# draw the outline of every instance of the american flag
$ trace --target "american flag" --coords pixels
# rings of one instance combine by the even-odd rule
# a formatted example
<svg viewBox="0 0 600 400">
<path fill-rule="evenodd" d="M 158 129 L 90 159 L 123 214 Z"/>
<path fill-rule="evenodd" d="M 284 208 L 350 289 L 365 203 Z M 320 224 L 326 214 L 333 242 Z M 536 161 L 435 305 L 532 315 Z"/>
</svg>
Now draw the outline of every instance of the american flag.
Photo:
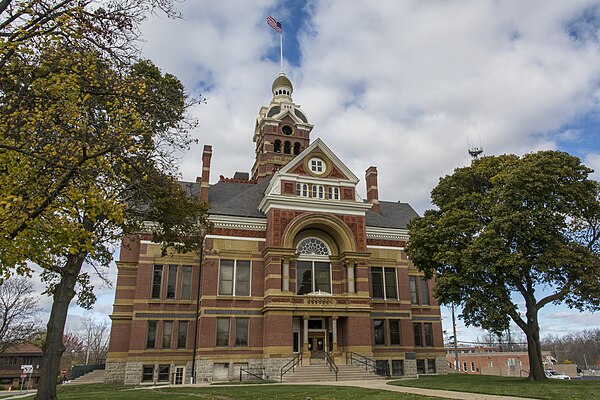
<svg viewBox="0 0 600 400">
<path fill-rule="evenodd" d="M 281 23 L 275 20 L 273 17 L 269 16 L 267 18 L 267 22 L 269 26 L 270 26 L 274 29 L 279 33 L 282 34 L 282 30 Z"/>
</svg>

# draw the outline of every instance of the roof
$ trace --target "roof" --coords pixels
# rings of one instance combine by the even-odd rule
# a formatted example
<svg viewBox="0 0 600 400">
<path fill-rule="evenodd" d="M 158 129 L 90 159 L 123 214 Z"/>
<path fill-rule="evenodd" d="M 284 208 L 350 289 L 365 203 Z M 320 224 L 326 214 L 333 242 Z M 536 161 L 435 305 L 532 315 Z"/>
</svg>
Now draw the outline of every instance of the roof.
<svg viewBox="0 0 600 400">
<path fill-rule="evenodd" d="M 4 351 L 3 355 L 31 354 L 32 355 L 41 355 L 43 354 L 42 350 L 38 347 L 30 343 L 19 343 L 21 344 L 16 344 L 9 347 Z"/>
<path fill-rule="evenodd" d="M 219 182 L 210 186 L 209 193 L 209 201 L 210 207 L 209 214 L 214 215 L 223 215 L 247 217 L 255 217 L 264 218 L 265 216 L 258 208 L 261 201 L 263 199 L 265 190 L 269 183 L 269 179 L 265 179 L 257 183 Z"/>
<path fill-rule="evenodd" d="M 414 218 L 418 216 L 415 210 L 407 203 L 383 201 L 379 201 L 380 214 L 378 214 L 369 209 L 366 214 L 366 226 L 371 227 L 391 228 L 402 229 L 407 229 L 408 223 Z"/>
</svg>

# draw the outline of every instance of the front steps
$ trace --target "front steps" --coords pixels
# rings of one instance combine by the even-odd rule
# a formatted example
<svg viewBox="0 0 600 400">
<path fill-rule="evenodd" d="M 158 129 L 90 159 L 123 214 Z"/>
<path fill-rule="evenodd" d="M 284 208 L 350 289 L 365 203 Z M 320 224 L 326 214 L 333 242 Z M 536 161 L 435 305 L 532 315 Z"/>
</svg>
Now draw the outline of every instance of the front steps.
<svg viewBox="0 0 600 400">
<path fill-rule="evenodd" d="M 105 379 L 105 370 L 94 370 L 79 377 L 68 382 L 69 385 L 76 385 L 96 383 L 104 383 Z"/>
<path fill-rule="evenodd" d="M 329 367 L 324 364 L 315 364 L 317 365 L 301 366 L 295 367 L 295 372 L 289 371 L 283 377 L 283 383 L 299 382 L 303 382 L 307 383 L 314 382 L 336 381 L 335 373 L 329 370 Z M 337 380 L 340 381 L 371 380 L 384 379 L 384 378 L 373 373 L 366 371 L 364 367 L 353 365 L 338 365 L 339 370 Z"/>
</svg>

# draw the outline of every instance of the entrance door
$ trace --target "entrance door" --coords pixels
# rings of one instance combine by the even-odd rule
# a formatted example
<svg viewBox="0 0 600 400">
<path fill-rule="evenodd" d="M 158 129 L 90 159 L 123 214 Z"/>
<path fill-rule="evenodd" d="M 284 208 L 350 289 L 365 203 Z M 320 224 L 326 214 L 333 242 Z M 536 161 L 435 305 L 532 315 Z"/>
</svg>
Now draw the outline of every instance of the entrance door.
<svg viewBox="0 0 600 400">
<path fill-rule="evenodd" d="M 324 358 L 325 354 L 325 332 L 309 332 L 309 349 L 311 352 L 311 358 Z"/>
<path fill-rule="evenodd" d="M 175 372 L 174 384 L 179 385 L 184 383 L 185 369 L 185 367 L 176 367 Z"/>
</svg>

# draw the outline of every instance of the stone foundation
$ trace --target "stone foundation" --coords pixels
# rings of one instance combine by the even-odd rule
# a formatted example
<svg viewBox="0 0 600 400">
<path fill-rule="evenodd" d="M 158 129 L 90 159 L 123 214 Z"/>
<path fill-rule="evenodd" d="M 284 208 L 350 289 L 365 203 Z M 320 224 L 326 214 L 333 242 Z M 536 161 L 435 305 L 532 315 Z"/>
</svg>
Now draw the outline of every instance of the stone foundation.
<svg viewBox="0 0 600 400">
<path fill-rule="evenodd" d="M 447 361 L 445 357 L 438 356 L 435 360 L 437 374 L 447 374 L 448 372 L 447 365 Z"/>
<path fill-rule="evenodd" d="M 138 385 L 141 383 L 143 367 L 143 362 L 133 362 L 129 361 L 131 362 L 127 362 L 125 371 L 124 382 L 125 385 Z"/>
<path fill-rule="evenodd" d="M 116 384 L 124 384 L 126 369 L 126 362 L 107 362 L 105 368 L 105 383 Z"/>
<path fill-rule="evenodd" d="M 418 377 L 417 370 L 417 366 L 416 359 L 405 359 L 404 362 L 404 376 L 414 378 Z"/>
</svg>

